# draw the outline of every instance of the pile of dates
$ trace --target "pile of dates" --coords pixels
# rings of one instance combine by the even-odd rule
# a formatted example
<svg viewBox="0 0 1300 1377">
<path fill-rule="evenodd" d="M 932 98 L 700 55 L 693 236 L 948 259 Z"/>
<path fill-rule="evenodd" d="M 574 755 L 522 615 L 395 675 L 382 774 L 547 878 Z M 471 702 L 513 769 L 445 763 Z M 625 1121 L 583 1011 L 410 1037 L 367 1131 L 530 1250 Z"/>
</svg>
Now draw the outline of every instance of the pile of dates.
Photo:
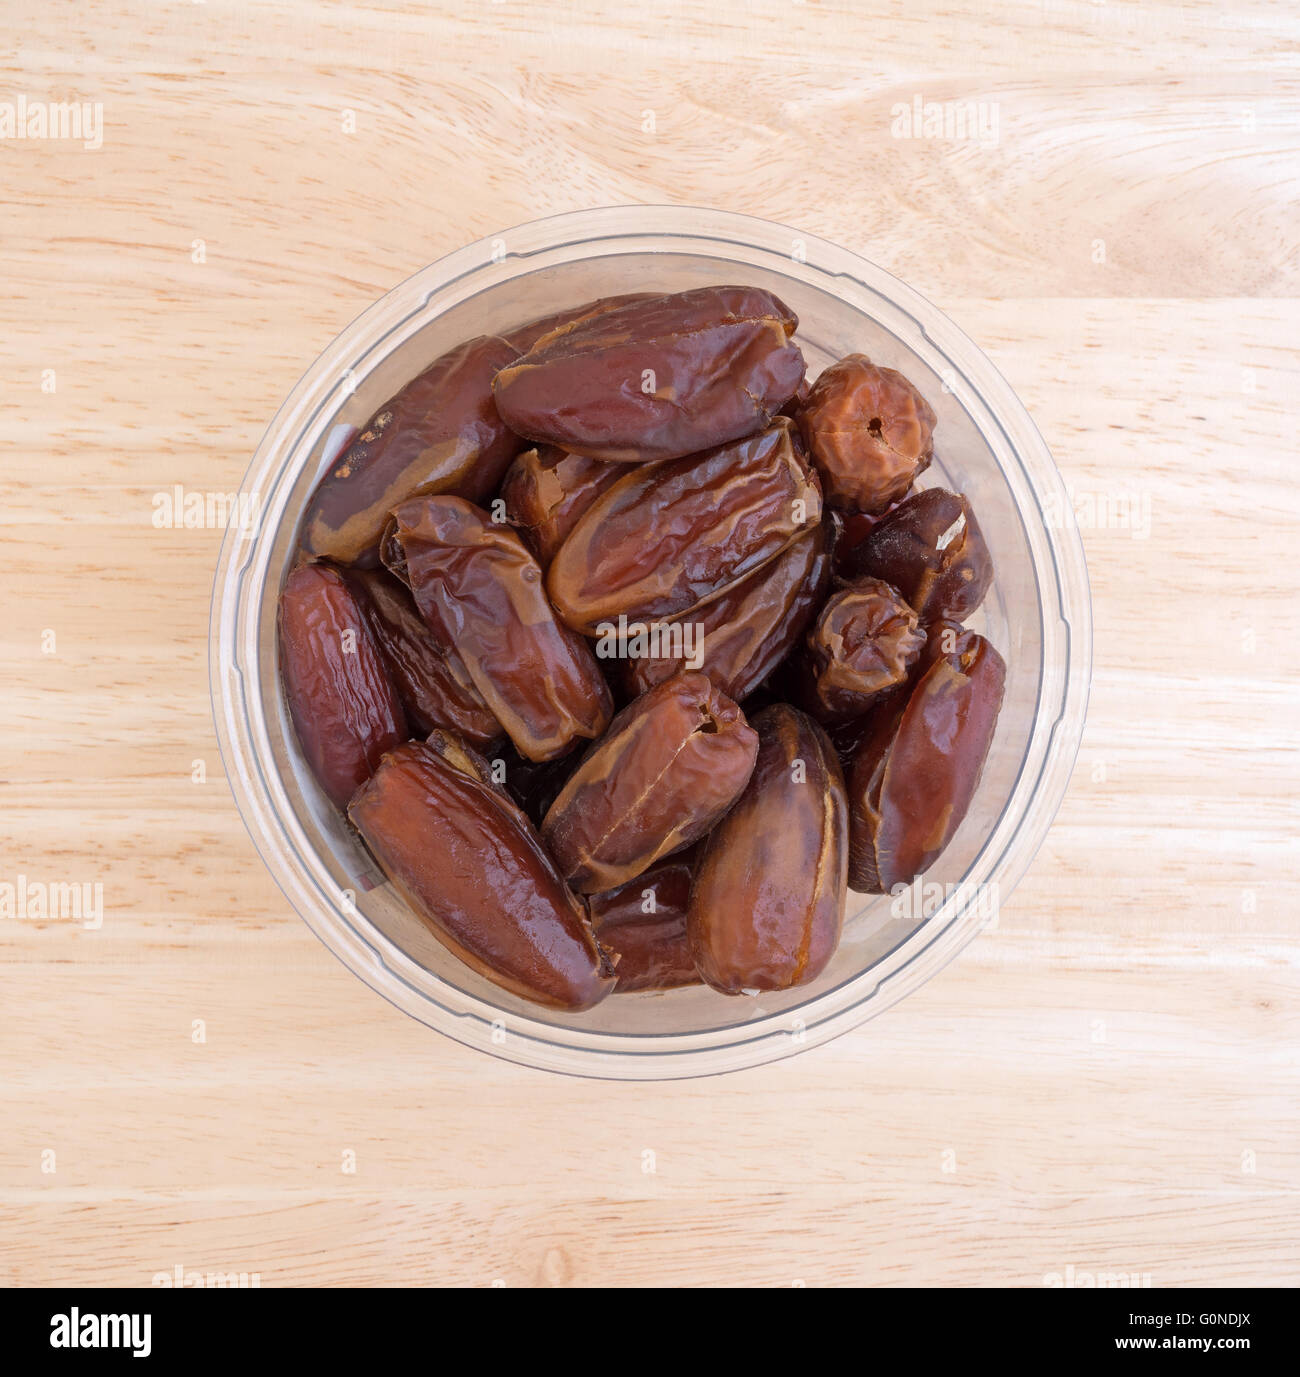
<svg viewBox="0 0 1300 1377">
<path fill-rule="evenodd" d="M 525 999 L 568 1011 L 588 1008 L 613 991 L 659 990 L 701 983 L 727 994 L 782 990 L 816 979 L 839 942 L 847 889 L 886 894 L 928 869 L 962 822 L 981 773 L 1002 701 L 1005 667 L 996 649 L 962 624 L 986 595 L 993 569 L 976 517 L 963 495 L 913 485 L 932 460 L 935 413 L 905 376 L 854 353 L 807 382 L 793 313 L 769 292 L 746 286 L 605 299 L 452 349 L 389 399 L 322 478 L 301 520 L 299 556 L 282 589 L 278 619 L 282 685 L 303 753 L 321 788 L 349 819 L 396 890 L 446 947 L 489 980 Z"/>
</svg>

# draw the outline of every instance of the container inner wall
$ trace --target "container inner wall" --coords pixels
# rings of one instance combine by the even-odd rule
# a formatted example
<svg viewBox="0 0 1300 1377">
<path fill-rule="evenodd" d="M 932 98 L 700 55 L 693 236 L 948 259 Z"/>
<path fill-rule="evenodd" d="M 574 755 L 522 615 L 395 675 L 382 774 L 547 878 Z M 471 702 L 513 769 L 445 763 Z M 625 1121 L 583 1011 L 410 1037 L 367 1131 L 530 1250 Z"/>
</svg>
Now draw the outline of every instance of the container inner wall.
<svg viewBox="0 0 1300 1377">
<path fill-rule="evenodd" d="M 945 920 L 944 901 L 968 874 L 1012 798 L 1034 729 L 1043 677 L 1042 598 L 1021 509 L 997 456 L 967 404 L 968 385 L 898 307 L 859 284 L 850 293 L 839 280 L 834 292 L 780 270 L 780 259 L 761 264 L 723 255 L 650 250 L 580 257 L 516 275 L 468 294 L 430 320 L 428 307 L 417 311 L 350 367 L 349 382 L 313 417 L 299 452 L 284 457 L 293 473 L 278 527 L 260 533 L 269 555 L 256 578 L 264 588 L 258 615 L 259 683 L 271 755 L 302 838 L 323 862 L 334 884 L 338 914 L 390 965 L 385 940 L 413 964 L 401 963 L 403 978 L 437 1000 L 440 982 L 511 1015 L 554 1027 L 652 1038 L 727 1029 L 777 1015 L 795 1021 L 801 1007 L 846 983 L 887 974 L 901 947 L 928 924 Z M 557 1014 L 522 1002 L 483 980 L 450 955 L 393 893 L 351 830 L 325 800 L 301 761 L 279 685 L 275 624 L 277 596 L 294 553 L 298 516 L 326 463 L 329 434 L 338 423 L 360 426 L 399 388 L 445 350 L 473 335 L 497 332 L 588 299 L 635 290 L 671 291 L 729 281 L 767 287 L 795 310 L 810 377 L 846 352 L 861 352 L 904 373 L 918 386 L 938 415 L 935 461 L 921 482 L 964 491 L 973 503 L 995 562 L 996 578 L 986 603 L 969 623 L 989 638 L 1009 665 L 1006 699 L 985 773 L 969 814 L 951 845 L 924 879 L 901 897 L 849 895 L 843 943 L 818 981 L 783 994 L 730 998 L 702 989 L 613 997 L 583 1014 Z M 999 894 L 985 885 L 977 897 L 992 917 Z"/>
</svg>

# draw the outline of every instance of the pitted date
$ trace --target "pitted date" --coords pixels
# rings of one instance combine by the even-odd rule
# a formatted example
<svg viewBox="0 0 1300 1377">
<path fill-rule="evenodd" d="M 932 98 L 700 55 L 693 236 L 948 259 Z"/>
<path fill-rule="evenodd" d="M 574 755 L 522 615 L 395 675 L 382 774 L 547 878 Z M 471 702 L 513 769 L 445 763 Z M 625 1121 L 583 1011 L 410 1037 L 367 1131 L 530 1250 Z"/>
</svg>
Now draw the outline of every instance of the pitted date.
<svg viewBox="0 0 1300 1377">
<path fill-rule="evenodd" d="M 890 584 L 867 576 L 842 587 L 827 600 L 806 636 L 803 656 L 796 674 L 801 705 L 826 726 L 841 725 L 865 713 L 883 692 L 905 682 L 927 639 L 915 611 Z"/>
<path fill-rule="evenodd" d="M 739 708 L 700 673 L 683 673 L 655 687 L 617 714 L 604 739 L 592 747 L 553 803 L 542 824 L 542 835 L 568 883 L 580 893 L 598 893 L 627 882 L 663 857 L 691 845 L 712 828 L 744 788 L 753 767 L 758 741 Z"/>
<path fill-rule="evenodd" d="M 826 734 L 811 718 L 784 703 L 759 712 L 751 722 L 760 739 L 757 760 L 750 782 L 735 806 L 704 842 L 689 901 L 688 928 L 691 952 L 702 978 L 715 989 L 731 995 L 750 990 L 781 990 L 813 980 L 824 969 L 838 943 L 846 894 L 848 830 L 845 788 L 838 759 Z"/>
<path fill-rule="evenodd" d="M 482 698 L 454 646 L 441 641 L 421 617 L 407 588 L 383 570 L 352 569 L 347 572 L 349 581 L 360 588 L 372 633 L 381 649 L 404 706 L 408 722 L 418 733 L 427 735 L 437 727 L 451 728 L 473 746 L 483 747 L 503 735 L 501 726 Z"/>
<path fill-rule="evenodd" d="M 585 904 L 567 889 L 527 819 L 502 790 L 483 782 L 474 768 L 458 768 L 454 751 L 443 754 L 425 743 L 409 742 L 387 755 L 350 804 L 349 816 L 394 887 L 439 940 L 481 975 L 524 999 L 566 1010 L 588 1009 L 611 991 L 614 983 L 610 961 L 593 934 Z"/>
<path fill-rule="evenodd" d="M 850 884 L 864 892 L 885 893 L 920 876 L 938 858 L 965 817 L 990 748 L 1004 692 L 1005 664 L 985 638 L 961 628 L 952 653 L 944 653 L 944 641 L 933 639 L 924 654 L 930 665 L 900 707 L 896 700 L 871 716 L 866 733 L 855 749 L 849 779 L 850 817 Z"/>
<path fill-rule="evenodd" d="M 874 364 L 864 355 L 853 353 L 824 370 L 815 381 L 798 415 L 801 431 L 823 480 L 827 502 L 832 506 L 879 514 L 900 498 L 932 460 L 935 413 L 913 385 L 897 371 Z"/>
<path fill-rule="evenodd" d="M 548 444 L 519 454 L 508 471 L 499 492 L 510 521 L 522 534 L 543 568 L 547 567 L 573 526 L 598 497 L 626 473 L 626 467 L 578 456 Z"/>
<path fill-rule="evenodd" d="M 597 459 L 635 463 L 676 458 L 737 439 L 767 426 L 794 394 L 804 375 L 803 357 L 791 338 L 798 321 L 786 306 L 766 291 L 744 287 L 707 287 L 631 303 L 560 327 L 539 338 L 527 354 L 497 374 L 493 389 L 501 416 L 516 433 Z"/>
<path fill-rule="evenodd" d="M 693 625 L 682 630 L 683 654 L 635 655 L 620 662 L 624 666 L 623 685 L 633 696 L 689 667 L 685 632 L 689 629 L 702 661 L 699 666 L 723 693 L 740 703 L 765 681 L 796 645 L 829 587 L 837 525 L 832 514 L 825 514 L 823 520 L 762 569 L 736 584 L 688 618 Z"/>
<path fill-rule="evenodd" d="M 391 509 L 412 495 L 450 492 L 478 503 L 492 493 L 523 442 L 503 423 L 492 397 L 492 382 L 498 371 L 517 357 L 517 350 L 499 338 L 486 336 L 468 341 L 443 355 L 402 389 L 379 410 L 314 491 L 303 521 L 302 548 L 306 554 L 369 567 L 379 564 L 379 542 Z"/>
<path fill-rule="evenodd" d="M 545 597 L 540 567 L 510 527 L 493 523 L 483 511 L 458 497 L 440 496 L 410 499 L 395 510 L 394 518 L 416 604 L 424 620 L 445 643 L 454 644 L 477 690 L 520 752 L 532 760 L 548 760 L 564 754 L 581 740 L 601 736 L 613 713 L 610 690 L 586 642 L 556 619 Z"/>
<path fill-rule="evenodd" d="M 632 469 L 585 510 L 551 562 L 546 587 L 559 616 L 574 629 L 593 635 L 622 616 L 632 620 L 676 619 L 706 603 L 769 562 L 820 521 L 822 508 L 818 480 L 796 449 L 791 421 L 782 417 L 760 434 L 686 458 Z"/>
<path fill-rule="evenodd" d="M 687 911 L 694 861 L 694 851 L 669 858 L 615 889 L 590 896 L 589 905 L 596 936 L 615 962 L 616 993 L 672 989 L 701 983 L 691 954 L 687 934 Z"/>
<path fill-rule="evenodd" d="M 308 764 L 325 793 L 336 806 L 343 807 L 378 764 L 383 754 L 406 739 L 408 726 L 382 651 L 374 638 L 359 599 L 339 571 L 325 564 L 301 564 L 290 573 L 281 596 L 277 620 L 282 682 L 295 730 Z"/>
<path fill-rule="evenodd" d="M 925 622 L 938 619 L 964 620 L 980 605 L 993 579 L 993 565 L 984 538 L 968 499 L 943 489 L 933 488 L 916 493 L 884 516 L 846 560 L 847 571 L 882 578 L 895 586 Z"/>
</svg>

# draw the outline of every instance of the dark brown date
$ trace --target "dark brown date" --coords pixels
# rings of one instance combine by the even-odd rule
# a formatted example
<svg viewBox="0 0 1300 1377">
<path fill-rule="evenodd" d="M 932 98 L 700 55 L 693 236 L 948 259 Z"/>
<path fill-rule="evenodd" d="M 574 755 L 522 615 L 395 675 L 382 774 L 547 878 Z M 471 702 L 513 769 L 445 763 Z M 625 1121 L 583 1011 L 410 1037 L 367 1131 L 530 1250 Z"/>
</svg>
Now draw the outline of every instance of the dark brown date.
<svg viewBox="0 0 1300 1377">
<path fill-rule="evenodd" d="M 803 437 L 821 474 L 829 505 L 877 514 L 902 497 L 920 472 L 929 465 L 933 452 L 934 412 L 913 385 L 897 371 L 874 364 L 865 355 L 852 354 L 825 369 L 813 384 L 798 414 Z"/>
<path fill-rule="evenodd" d="M 932 661 L 900 708 L 896 700 L 873 715 L 854 753 L 849 779 L 851 825 L 850 884 L 862 892 L 887 893 L 919 876 L 937 859 L 966 815 L 991 744 L 1004 690 L 1006 665 L 985 638 L 960 628 L 953 653 L 943 653 L 943 641 L 932 640 L 925 654 Z"/>
<path fill-rule="evenodd" d="M 883 517 L 900 505 L 896 503 L 890 506 L 885 513 L 875 514 L 853 511 L 843 513 L 843 534 L 836 551 L 836 567 L 838 572 L 850 577 L 853 554 Z M 913 492 L 910 488 L 907 497 Z"/>
<path fill-rule="evenodd" d="M 792 422 L 780 417 L 767 431 L 689 458 L 633 468 L 586 509 L 551 562 L 547 577 L 548 592 L 559 616 L 574 629 L 594 635 L 624 615 L 630 620 L 666 620 L 681 617 L 706 603 L 777 556 L 821 519 L 820 489 L 815 476 L 796 449 Z"/>
<path fill-rule="evenodd" d="M 407 720 L 416 732 L 426 735 L 439 726 L 452 729 L 472 745 L 482 747 L 503 735 L 501 725 L 483 700 L 454 646 L 442 643 L 421 616 L 407 588 L 383 570 L 348 570 L 348 579 L 362 590 L 361 602 L 405 708 Z"/>
<path fill-rule="evenodd" d="M 322 564 L 302 564 L 291 571 L 281 595 L 278 618 L 278 634 L 282 681 L 293 724 L 307 762 L 322 789 L 336 806 L 343 807 L 374 770 L 384 753 L 404 741 L 408 734 L 404 713 L 382 652 L 373 635 L 360 601 L 338 570 Z"/>
<path fill-rule="evenodd" d="M 374 568 L 379 563 L 379 542 L 391 509 L 412 495 L 451 492 L 477 502 L 492 494 L 523 442 L 508 429 L 495 409 L 491 387 L 497 371 L 517 357 L 517 350 L 498 337 L 484 336 L 469 341 L 443 355 L 384 404 L 318 486 L 308 504 L 303 524 L 302 547 L 307 554 Z"/>
<path fill-rule="evenodd" d="M 740 703 L 771 674 L 795 646 L 824 597 L 830 581 L 836 525 L 832 520 L 823 519 L 814 529 L 801 536 L 777 558 L 690 616 L 702 655 L 700 667 L 723 693 Z M 629 694 L 636 695 L 689 667 L 686 655 L 630 656 L 624 661 L 623 685 Z"/>
<path fill-rule="evenodd" d="M 890 585 L 879 579 L 861 578 L 831 594 L 805 637 L 804 652 L 796 675 L 801 705 L 826 726 L 841 725 L 865 713 L 880 694 L 904 682 L 927 641 L 916 612 Z"/>
<path fill-rule="evenodd" d="M 502 790 L 483 782 L 474 768 L 458 768 L 454 751 L 444 754 L 424 743 L 409 742 L 386 756 L 370 781 L 354 797 L 348 814 L 395 889 L 445 946 L 483 976 L 520 997 L 552 1007 L 573 1010 L 589 1008 L 610 992 L 614 983 L 609 960 L 593 935 L 585 904 L 568 890 L 527 819 Z"/>
<path fill-rule="evenodd" d="M 915 494 L 882 518 L 859 546 L 846 557 L 846 572 L 876 576 L 894 585 L 925 622 L 944 618 L 961 622 L 979 607 L 993 579 L 993 563 L 969 502 L 964 496 L 933 487 Z"/>
<path fill-rule="evenodd" d="M 676 675 L 643 695 L 616 716 L 605 738 L 591 748 L 548 811 L 541 832 L 568 883 L 582 893 L 597 893 L 627 882 L 661 858 L 692 844 L 712 828 L 744 788 L 753 766 L 758 741 L 739 708 L 699 672 Z"/>
<path fill-rule="evenodd" d="M 510 526 L 493 523 L 482 510 L 455 496 L 411 498 L 395 510 L 396 535 L 405 557 L 405 567 L 420 614 L 443 643 L 454 645 L 482 698 L 523 756 L 546 761 L 564 754 L 580 740 L 599 737 L 609 722 L 613 707 L 611 693 L 589 648 L 582 638 L 557 621 L 546 598 L 540 567 Z"/>
<path fill-rule="evenodd" d="M 597 459 L 636 463 L 680 457 L 733 440 L 765 427 L 795 393 L 804 374 L 804 360 L 791 338 L 798 321 L 786 306 L 766 291 L 745 287 L 709 287 L 638 301 L 573 322 L 539 338 L 527 355 L 499 372 L 493 387 L 501 416 L 519 434 Z"/>
<path fill-rule="evenodd" d="M 695 855 L 675 856 L 656 864 L 639 876 L 610 891 L 590 896 L 589 904 L 598 939 L 615 961 L 616 993 L 678 988 L 701 983 L 687 940 L 687 910 Z"/>
<path fill-rule="evenodd" d="M 544 569 L 578 520 L 597 498 L 627 472 L 625 467 L 576 455 L 546 444 L 526 451 L 516 458 L 507 473 L 499 492 L 511 524 L 518 528 Z"/>
<path fill-rule="evenodd" d="M 844 782 L 836 753 L 824 731 L 809 717 L 786 704 L 777 704 L 755 715 L 752 724 L 760 739 L 754 773 L 739 801 L 705 841 L 690 896 L 688 924 L 691 951 L 701 976 L 712 987 L 728 995 L 750 990 L 781 990 L 813 980 L 824 969 L 839 942 L 846 892 L 848 829 Z"/>
<path fill-rule="evenodd" d="M 526 354 L 543 338 L 562 328 L 569 328 L 634 302 L 650 299 L 654 293 L 630 293 L 593 300 L 577 307 L 540 317 L 503 333 L 502 337 L 521 354 Z"/>
<path fill-rule="evenodd" d="M 847 722 L 829 725 L 828 731 L 848 779 L 854 758 L 861 744 L 878 728 L 884 718 L 896 720 L 905 706 L 912 690 L 941 654 L 962 656 L 973 650 L 980 639 L 977 634 L 958 623 L 945 620 L 924 626 L 925 643 L 909 670 L 905 681 L 885 691 L 875 698 L 866 713 Z"/>
</svg>

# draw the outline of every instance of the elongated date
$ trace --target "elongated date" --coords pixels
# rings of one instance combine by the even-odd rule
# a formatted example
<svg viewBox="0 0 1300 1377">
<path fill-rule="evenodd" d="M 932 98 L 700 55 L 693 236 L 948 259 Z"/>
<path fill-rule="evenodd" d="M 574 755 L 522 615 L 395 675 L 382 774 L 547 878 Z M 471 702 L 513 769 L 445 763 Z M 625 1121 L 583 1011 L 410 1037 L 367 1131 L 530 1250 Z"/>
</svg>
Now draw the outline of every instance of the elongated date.
<svg viewBox="0 0 1300 1377">
<path fill-rule="evenodd" d="M 544 337 L 560 330 L 567 330 L 601 315 L 633 303 L 650 299 L 654 293 L 629 293 L 589 301 L 579 306 L 542 316 L 503 332 L 501 336 L 521 354 L 526 354 Z"/>
<path fill-rule="evenodd" d="M 596 936 L 615 962 L 616 993 L 671 989 L 701 983 L 690 949 L 687 934 L 687 912 L 694 862 L 693 852 L 668 858 L 615 889 L 590 896 L 589 905 Z"/>
<path fill-rule="evenodd" d="M 883 578 L 898 589 L 925 622 L 941 619 L 960 621 L 971 615 L 981 603 L 993 579 L 993 563 L 970 503 L 964 496 L 933 487 L 914 494 L 883 517 L 846 559 L 847 572 Z"/>
<path fill-rule="evenodd" d="M 599 737 L 610 721 L 613 705 L 609 688 L 587 643 L 557 620 L 546 598 L 540 568 L 512 528 L 492 522 L 485 512 L 460 498 L 440 496 L 410 499 L 394 511 L 395 533 L 404 555 L 405 569 L 421 616 L 444 643 L 454 645 L 481 697 L 522 755 L 539 762 L 561 756 L 581 740 Z"/>
<path fill-rule="evenodd" d="M 629 694 L 636 695 L 689 667 L 691 653 L 687 645 L 687 631 L 702 662 L 699 666 L 723 693 L 741 703 L 781 664 L 799 640 L 825 596 L 831 576 L 836 527 L 832 514 L 825 514 L 833 519 L 824 519 L 756 573 L 733 585 L 693 615 L 681 626 L 680 653 L 669 628 L 660 628 L 659 641 L 669 641 L 669 653 L 630 655 L 623 660 L 623 685 Z"/>
<path fill-rule="evenodd" d="M 543 445 L 520 454 L 509 468 L 499 493 L 510 521 L 521 533 L 543 567 L 547 567 L 574 525 L 599 496 L 627 473 L 625 467 L 575 455 L 551 445 Z"/>
<path fill-rule="evenodd" d="M 904 682 L 927 641 L 916 612 L 889 583 L 865 576 L 841 588 L 826 601 L 806 637 L 803 658 L 796 674 L 802 706 L 826 726 L 839 726 L 865 713 L 880 694 Z"/>
<path fill-rule="evenodd" d="M 439 639 L 420 615 L 408 589 L 384 570 L 363 570 L 349 569 L 347 579 L 357 589 L 375 639 L 381 648 L 411 726 L 418 733 L 427 735 L 437 727 L 451 728 L 472 745 L 482 747 L 504 735 L 500 724 L 483 700 L 454 646 Z"/>
<path fill-rule="evenodd" d="M 322 789 L 335 805 L 343 808 L 386 753 L 408 736 L 406 718 L 382 651 L 374 637 L 361 602 L 340 572 L 328 565 L 312 563 L 297 566 L 286 579 L 278 610 L 278 635 L 282 683 L 295 730 L 307 762 Z"/>
<path fill-rule="evenodd" d="M 802 433 L 822 477 L 827 500 L 832 506 L 878 514 L 900 498 L 932 460 L 935 413 L 914 386 L 896 370 L 881 367 L 862 354 L 850 354 L 824 370 L 815 381 L 798 413 Z"/>
<path fill-rule="evenodd" d="M 747 287 L 707 287 L 625 304 L 614 310 L 593 313 L 541 336 L 521 359 L 501 370 L 494 383 L 497 406 L 506 423 L 519 434 L 597 459 L 636 463 L 675 458 L 730 441 L 765 427 L 793 396 L 804 376 L 804 360 L 791 338 L 798 320 L 783 303 L 766 291 Z"/>
<path fill-rule="evenodd" d="M 551 562 L 546 581 L 551 601 L 565 623 L 586 634 L 599 634 L 602 624 L 616 624 L 620 615 L 632 620 L 674 619 L 694 610 L 768 563 L 822 519 L 820 484 L 797 448 L 792 422 L 783 417 L 762 433 L 688 458 L 635 468 L 601 495 L 581 516 Z"/>
<path fill-rule="evenodd" d="M 582 893 L 598 893 L 627 882 L 663 857 L 697 842 L 725 814 L 750 778 L 758 739 L 735 703 L 719 692 L 706 675 L 696 672 L 677 675 L 642 695 L 616 716 L 603 740 L 591 748 L 550 808 L 542 824 L 542 835 L 570 886 Z"/>
<path fill-rule="evenodd" d="M 940 856 L 966 815 L 992 742 L 1004 692 L 1006 667 L 1000 655 L 983 637 L 958 626 L 952 640 L 932 638 L 923 655 L 930 665 L 901 705 L 895 699 L 872 715 L 854 752 L 849 777 L 851 823 L 850 882 L 856 890 L 883 894 L 920 876 Z"/>
<path fill-rule="evenodd" d="M 758 712 L 752 722 L 760 741 L 752 777 L 740 800 L 705 841 L 689 900 L 688 933 L 694 963 L 707 984 L 728 995 L 750 990 L 781 990 L 813 980 L 825 968 L 839 940 L 845 902 L 848 856 L 848 825 L 845 787 L 837 755 L 824 731 L 811 718 L 785 703 Z"/>
<path fill-rule="evenodd" d="M 518 351 L 498 337 L 484 336 L 468 341 L 443 355 L 390 399 L 375 415 L 318 486 L 308 503 L 302 526 L 302 549 L 306 554 L 369 567 L 379 564 L 379 543 L 391 509 L 411 495 L 451 492 L 477 502 L 491 495 L 523 443 L 502 421 L 492 396 L 492 382 L 498 371 L 517 357 Z"/>
<path fill-rule="evenodd" d="M 369 782 L 358 791 L 347 812 L 394 888 L 447 948 L 489 980 L 523 998 L 555 1008 L 577 1010 L 591 1007 L 612 990 L 614 981 L 610 960 L 595 938 L 585 904 L 567 888 L 526 817 L 501 789 L 484 782 L 470 756 L 463 768 L 454 749 L 443 751 L 422 742 L 408 742 L 386 756 Z"/>
</svg>

